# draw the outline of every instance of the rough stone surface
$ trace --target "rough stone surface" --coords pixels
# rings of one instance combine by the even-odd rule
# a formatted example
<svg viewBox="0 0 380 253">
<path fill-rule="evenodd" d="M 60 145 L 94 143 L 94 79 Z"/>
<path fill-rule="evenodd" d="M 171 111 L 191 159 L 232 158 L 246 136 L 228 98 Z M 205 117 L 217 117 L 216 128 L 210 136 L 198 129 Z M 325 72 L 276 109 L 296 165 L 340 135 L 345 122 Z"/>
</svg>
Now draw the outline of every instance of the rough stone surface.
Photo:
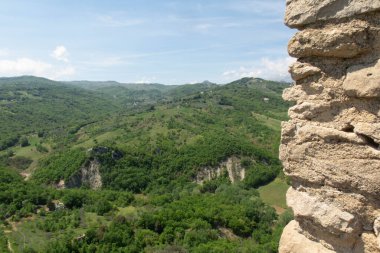
<svg viewBox="0 0 380 253">
<path fill-rule="evenodd" d="M 335 19 L 339 19 L 354 16 L 356 15 L 380 10 L 380 2 L 376 0 L 287 0 L 286 3 L 287 7 L 286 11 L 285 22 L 288 26 L 293 27 L 300 27 L 320 21 Z"/>
<path fill-rule="evenodd" d="M 343 84 L 343 88 L 348 96 L 360 97 L 367 98 L 376 97 L 380 97 L 380 61 L 375 62 L 377 63 L 366 64 L 354 66 L 348 69 L 346 78 Z"/>
<path fill-rule="evenodd" d="M 290 41 L 288 49 L 290 55 L 299 59 L 290 69 L 290 73 L 295 81 L 294 85 L 284 91 L 283 98 L 296 103 L 289 111 L 290 121 L 282 123 L 282 137 L 280 149 L 280 158 L 283 163 L 285 174 L 291 178 L 292 185 L 287 194 L 287 204 L 293 208 L 295 221 L 291 222 L 284 231 L 280 243 L 279 253 L 318 252 L 363 253 L 380 253 L 380 21 L 380 0 L 288 0 L 286 21 L 289 26 L 302 29 Z"/>
<path fill-rule="evenodd" d="M 295 81 L 297 81 L 316 74 L 320 73 L 322 71 L 317 67 L 310 65 L 312 64 L 296 62 L 290 67 L 289 71 L 292 77 Z"/>
<path fill-rule="evenodd" d="M 212 180 L 224 175 L 224 173 L 227 173 L 231 183 L 233 183 L 241 181 L 245 179 L 245 169 L 246 168 L 242 167 L 240 158 L 236 157 L 230 157 L 225 161 L 224 161 L 217 166 L 215 167 L 204 167 L 199 170 L 196 176 L 196 183 L 201 184 L 205 183 L 204 182 Z"/>
<path fill-rule="evenodd" d="M 285 227 L 282 238 L 281 237 L 279 252 L 286 253 L 333 253 L 334 251 L 328 249 L 323 246 L 319 243 L 311 240 L 301 233 L 301 229 L 296 221 L 292 221 Z"/>
<path fill-rule="evenodd" d="M 376 236 L 380 236 L 380 217 L 379 217 L 375 220 L 374 225 L 374 231 Z"/>
<path fill-rule="evenodd" d="M 297 58 L 313 56 L 327 57 L 350 58 L 354 57 L 364 52 L 369 50 L 369 42 L 368 27 L 365 21 L 354 21 L 349 23 L 334 25 L 320 29 L 308 28 L 298 33 L 290 40 L 288 48 L 289 55 Z"/>
<path fill-rule="evenodd" d="M 69 178 L 67 182 L 65 182 L 65 188 L 78 188 L 82 186 L 87 186 L 92 189 L 100 189 L 102 186 L 102 181 L 99 169 L 100 169 L 100 164 L 96 159 L 91 161 L 90 161 L 86 164 L 75 174 Z"/>
<path fill-rule="evenodd" d="M 304 218 L 311 219 L 315 223 L 328 229 L 331 233 L 343 235 L 352 234 L 356 236 L 361 232 L 356 218 L 353 214 L 343 211 L 332 203 L 325 202 L 324 200 L 319 198 L 316 196 L 312 196 L 305 192 L 298 191 L 292 188 L 290 188 L 287 193 L 287 202 L 289 206 L 293 209 L 295 217 L 300 218 Z"/>
</svg>

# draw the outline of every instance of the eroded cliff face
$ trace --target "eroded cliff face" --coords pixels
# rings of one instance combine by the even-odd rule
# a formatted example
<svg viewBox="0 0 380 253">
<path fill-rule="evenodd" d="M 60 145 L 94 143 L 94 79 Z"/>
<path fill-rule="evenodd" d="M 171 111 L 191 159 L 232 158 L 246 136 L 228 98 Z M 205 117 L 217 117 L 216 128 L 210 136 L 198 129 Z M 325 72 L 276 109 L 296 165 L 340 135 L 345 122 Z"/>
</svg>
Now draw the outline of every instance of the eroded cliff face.
<svg viewBox="0 0 380 253">
<path fill-rule="evenodd" d="M 210 166 L 201 168 L 197 174 L 196 177 L 196 183 L 201 184 L 205 183 L 204 182 L 212 180 L 224 175 L 224 173 L 228 173 L 229 180 L 233 183 L 241 181 L 245 179 L 245 169 L 241 164 L 241 159 L 233 156 L 234 157 L 230 157 L 225 161 L 221 163 L 216 167 L 212 167 Z"/>
<path fill-rule="evenodd" d="M 78 188 L 82 186 L 84 186 L 88 187 L 92 189 L 100 189 L 102 186 L 102 180 L 100 172 L 101 163 L 96 159 L 95 159 L 87 161 L 82 167 L 81 167 L 79 171 L 69 178 L 67 182 L 64 182 L 64 188 Z"/>
<path fill-rule="evenodd" d="M 380 252 L 380 22 L 380 0 L 287 0 L 286 25 L 301 30 L 290 40 L 288 49 L 291 56 L 298 58 L 297 62 L 289 68 L 295 84 L 284 92 L 284 99 L 297 102 L 289 111 L 290 121 L 282 123 L 282 143 L 280 149 L 280 157 L 283 162 L 285 173 L 292 178 L 292 185 L 287 194 L 288 205 L 294 209 L 295 219 L 285 228 L 280 244 L 280 253 L 342 252 L 347 253 L 369 252 L 374 253 Z"/>
</svg>

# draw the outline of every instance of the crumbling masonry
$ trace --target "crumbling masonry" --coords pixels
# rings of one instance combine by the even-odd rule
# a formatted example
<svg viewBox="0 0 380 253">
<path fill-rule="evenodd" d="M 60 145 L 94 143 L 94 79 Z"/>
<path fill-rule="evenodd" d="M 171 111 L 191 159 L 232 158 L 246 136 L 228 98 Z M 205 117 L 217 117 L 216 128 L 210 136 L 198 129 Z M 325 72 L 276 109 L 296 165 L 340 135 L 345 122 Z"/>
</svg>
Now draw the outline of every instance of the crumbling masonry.
<svg viewBox="0 0 380 253">
<path fill-rule="evenodd" d="M 289 41 L 288 51 L 290 55 L 298 59 L 296 63 L 289 68 L 295 84 L 284 92 L 284 99 L 297 103 L 289 111 L 290 121 L 282 124 L 282 143 L 280 149 L 280 157 L 283 163 L 285 173 L 292 179 L 292 185 L 287 194 L 288 205 L 294 209 L 295 219 L 284 230 L 280 244 L 280 253 L 297 253 L 330 252 L 353 253 L 367 252 L 380 253 L 380 59 L 380 0 L 287 0 L 286 23 L 289 27 L 301 30 Z"/>
</svg>

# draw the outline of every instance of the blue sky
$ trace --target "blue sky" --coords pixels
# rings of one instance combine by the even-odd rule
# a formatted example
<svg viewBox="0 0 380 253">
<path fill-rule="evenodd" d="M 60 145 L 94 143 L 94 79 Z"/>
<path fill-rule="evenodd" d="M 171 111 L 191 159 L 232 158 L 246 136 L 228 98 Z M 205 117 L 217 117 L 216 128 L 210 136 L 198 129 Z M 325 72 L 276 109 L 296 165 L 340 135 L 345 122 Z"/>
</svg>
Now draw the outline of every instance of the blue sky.
<svg viewBox="0 0 380 253">
<path fill-rule="evenodd" d="M 288 80 L 287 67 L 292 60 L 288 57 L 286 49 L 287 43 L 294 31 L 282 25 L 286 0 L 117 0 L 102 1 L 98 0 L 1 0 L 0 5 L 0 76 L 34 75 L 46 77 L 57 80 L 114 80 L 122 82 L 156 82 L 168 84 L 192 83 L 207 80 L 219 83 L 225 83 L 246 76 L 259 77 L 275 80 Z"/>
</svg>

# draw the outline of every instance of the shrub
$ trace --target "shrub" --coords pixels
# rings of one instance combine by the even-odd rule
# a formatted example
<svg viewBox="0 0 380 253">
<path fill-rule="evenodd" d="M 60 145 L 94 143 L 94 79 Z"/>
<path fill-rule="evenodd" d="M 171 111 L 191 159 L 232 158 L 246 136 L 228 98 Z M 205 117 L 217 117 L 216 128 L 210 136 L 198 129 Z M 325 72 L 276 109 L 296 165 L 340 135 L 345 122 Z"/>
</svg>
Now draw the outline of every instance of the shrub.
<svg viewBox="0 0 380 253">
<path fill-rule="evenodd" d="M 28 140 L 24 135 L 20 140 L 20 146 L 22 147 L 26 147 L 30 145 L 29 141 Z"/>
</svg>

